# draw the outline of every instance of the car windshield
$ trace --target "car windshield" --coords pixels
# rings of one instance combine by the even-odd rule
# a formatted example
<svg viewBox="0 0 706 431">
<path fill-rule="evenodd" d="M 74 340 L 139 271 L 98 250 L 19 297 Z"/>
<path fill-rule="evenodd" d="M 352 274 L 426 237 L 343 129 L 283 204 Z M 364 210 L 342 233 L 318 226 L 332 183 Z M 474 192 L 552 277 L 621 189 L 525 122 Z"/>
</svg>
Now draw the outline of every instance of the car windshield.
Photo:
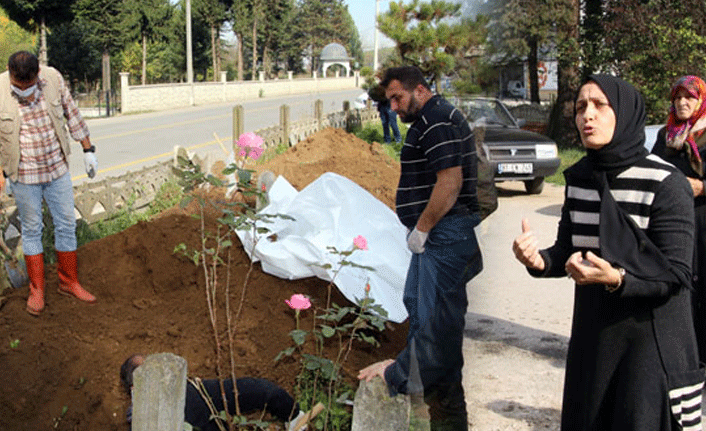
<svg viewBox="0 0 706 431">
<path fill-rule="evenodd" d="M 488 99 L 463 99 L 458 101 L 457 106 L 463 110 L 467 117 L 469 122 L 478 124 L 483 123 L 489 125 L 499 125 L 507 127 L 516 127 L 516 124 L 512 116 L 502 104 L 496 100 Z"/>
</svg>

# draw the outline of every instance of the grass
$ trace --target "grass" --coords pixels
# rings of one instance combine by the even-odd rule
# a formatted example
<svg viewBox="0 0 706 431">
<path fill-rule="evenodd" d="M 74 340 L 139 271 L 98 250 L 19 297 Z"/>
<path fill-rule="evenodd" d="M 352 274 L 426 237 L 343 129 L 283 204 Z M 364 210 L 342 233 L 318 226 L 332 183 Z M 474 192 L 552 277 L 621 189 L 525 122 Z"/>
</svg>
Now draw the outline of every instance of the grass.
<svg viewBox="0 0 706 431">
<path fill-rule="evenodd" d="M 384 142 L 384 136 L 381 122 L 376 122 L 368 124 L 355 134 L 359 138 L 369 143 L 375 142 L 382 143 Z M 399 154 L 407 133 L 408 127 L 407 125 L 398 121 L 398 127 L 400 131 L 401 137 L 400 143 L 394 142 L 394 136 L 392 144 L 384 144 L 383 148 L 387 155 L 396 160 L 399 161 Z"/>
<path fill-rule="evenodd" d="M 557 172 L 545 179 L 547 182 L 565 186 L 565 179 L 563 175 L 563 171 L 574 164 L 586 154 L 585 149 L 581 148 L 571 148 L 569 149 L 559 149 L 559 156 L 561 160 L 560 166 Z"/>
</svg>

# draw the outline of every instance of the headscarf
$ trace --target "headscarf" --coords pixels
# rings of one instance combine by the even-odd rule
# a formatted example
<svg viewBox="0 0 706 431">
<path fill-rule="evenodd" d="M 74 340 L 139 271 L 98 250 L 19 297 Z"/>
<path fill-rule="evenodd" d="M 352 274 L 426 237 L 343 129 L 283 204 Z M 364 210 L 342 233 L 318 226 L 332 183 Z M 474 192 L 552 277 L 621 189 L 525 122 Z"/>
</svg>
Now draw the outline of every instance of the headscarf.
<svg viewBox="0 0 706 431">
<path fill-rule="evenodd" d="M 672 88 L 670 96 L 671 101 L 667 123 L 666 145 L 677 150 L 681 150 L 684 146 L 685 142 L 689 144 L 689 155 L 693 165 L 701 167 L 701 157 L 694 139 L 704 133 L 706 125 L 706 120 L 701 120 L 697 126 L 696 122 L 706 117 L 706 103 L 703 102 L 706 98 L 706 84 L 701 78 L 692 75 L 688 75 L 680 78 L 676 81 Z M 674 100 L 677 94 L 680 89 L 684 89 L 692 96 L 698 99 L 698 104 L 694 112 L 690 118 L 686 120 L 680 120 L 676 115 L 676 110 L 674 104 Z M 700 172 L 701 168 L 696 170 Z"/>
<path fill-rule="evenodd" d="M 675 270 L 667 258 L 661 251 L 636 224 L 629 215 L 618 206 L 609 188 L 608 174 L 629 167 L 649 154 L 644 146 L 645 138 L 644 128 L 646 115 L 644 102 L 640 93 L 630 84 L 619 78 L 608 75 L 591 75 L 585 82 L 594 81 L 606 95 L 616 116 L 616 126 L 612 140 L 605 146 L 597 150 L 587 149 L 587 157 L 593 170 L 592 178 L 598 188 L 601 198 L 599 232 L 601 257 L 615 266 L 624 268 L 627 272 L 645 280 L 657 280 L 689 286 L 689 282 L 682 274 Z"/>
<path fill-rule="evenodd" d="M 597 150 L 587 148 L 587 155 L 595 170 L 607 171 L 632 165 L 638 160 L 645 157 L 648 153 L 644 146 L 645 136 L 644 132 L 646 117 L 645 105 L 642 96 L 632 85 L 619 78 L 609 75 L 595 74 L 589 76 L 585 82 L 593 81 L 600 87 L 607 97 L 616 117 L 616 124 L 612 140 L 605 146 Z"/>
</svg>

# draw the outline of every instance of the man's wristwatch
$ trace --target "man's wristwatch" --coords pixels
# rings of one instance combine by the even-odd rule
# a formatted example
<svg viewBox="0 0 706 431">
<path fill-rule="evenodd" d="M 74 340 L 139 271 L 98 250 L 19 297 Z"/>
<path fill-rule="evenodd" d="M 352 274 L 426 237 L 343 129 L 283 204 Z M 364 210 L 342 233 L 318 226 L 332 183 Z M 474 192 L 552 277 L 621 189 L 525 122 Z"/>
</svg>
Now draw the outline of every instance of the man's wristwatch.
<svg viewBox="0 0 706 431">
<path fill-rule="evenodd" d="M 90 152 L 95 153 L 96 149 L 95 145 L 92 145 L 88 148 L 83 148 L 83 152 L 86 153 Z"/>
<path fill-rule="evenodd" d="M 617 291 L 623 285 L 626 273 L 625 269 L 620 267 L 616 267 L 617 270 L 619 274 L 619 282 L 615 285 L 607 285 L 609 284 L 604 285 L 604 286 L 606 290 L 607 291 L 611 293 Z"/>
</svg>

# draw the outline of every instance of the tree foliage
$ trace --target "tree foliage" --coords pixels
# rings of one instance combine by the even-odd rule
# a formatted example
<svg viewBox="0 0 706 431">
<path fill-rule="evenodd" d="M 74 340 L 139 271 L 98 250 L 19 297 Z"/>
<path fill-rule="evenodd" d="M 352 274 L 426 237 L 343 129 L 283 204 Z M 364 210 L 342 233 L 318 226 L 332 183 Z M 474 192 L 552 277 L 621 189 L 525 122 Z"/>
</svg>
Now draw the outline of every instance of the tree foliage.
<svg viewBox="0 0 706 431">
<path fill-rule="evenodd" d="M 75 84 L 79 84 L 83 89 L 90 88 L 90 83 L 99 80 L 101 76 L 101 49 L 95 45 L 86 43 L 88 30 L 82 23 L 65 23 L 54 27 L 47 38 L 49 65 L 61 71 L 67 81 L 76 89 Z"/>
<path fill-rule="evenodd" d="M 419 67 L 428 79 L 430 84 L 435 84 L 442 75 L 453 75 L 462 79 L 456 88 L 465 92 L 476 92 L 480 87 L 481 83 L 487 76 L 487 63 L 481 58 L 486 44 L 489 18 L 480 14 L 474 18 L 460 18 L 461 4 L 436 0 L 428 2 L 414 0 L 406 4 L 401 1 L 390 3 L 389 12 L 378 16 L 379 30 L 396 43 L 396 55 L 388 59 L 386 66 L 405 64 Z"/>
<path fill-rule="evenodd" d="M 340 0 L 298 0 L 297 9 L 294 19 L 295 26 L 294 38 L 298 41 L 299 52 L 308 58 L 309 69 L 318 69 L 320 65 L 319 58 L 322 48 L 331 43 L 339 43 L 345 47 L 349 55 L 356 57 L 355 47 L 350 44 L 353 33 L 356 31 L 346 5 Z"/>
<path fill-rule="evenodd" d="M 6 12 L 11 19 L 26 30 L 36 32 L 43 21 L 50 27 L 57 24 L 68 21 L 72 18 L 71 10 L 72 0 L 0 0 L 0 5 Z"/>
<path fill-rule="evenodd" d="M 72 16 L 71 9 L 74 0 L 0 0 L 0 4 L 8 14 L 10 18 L 22 27 L 29 31 L 36 32 L 39 30 L 40 36 L 40 47 L 39 58 L 41 63 L 46 64 L 46 42 L 47 28 L 52 27 L 71 20 Z"/>
<path fill-rule="evenodd" d="M 139 40 L 141 45 L 141 68 L 140 72 L 142 84 L 146 84 L 147 80 L 147 44 L 151 42 L 164 41 L 168 38 L 166 31 L 166 24 L 169 20 L 173 11 L 172 7 L 168 0 L 124 0 L 124 20 L 123 24 L 127 29 L 127 33 L 130 40 Z"/>
<path fill-rule="evenodd" d="M 220 30 L 228 16 L 228 10 L 234 4 L 233 0 L 194 0 L 192 4 L 195 12 L 200 18 L 208 26 L 210 37 L 211 65 L 212 73 L 212 80 L 217 81 L 220 76 L 220 49 L 221 43 Z"/>
<path fill-rule="evenodd" d="M 505 52 L 512 55 L 527 58 L 530 86 L 530 98 L 532 102 L 539 103 L 538 66 L 540 50 L 553 50 L 555 56 L 557 45 L 564 43 L 569 36 L 571 27 L 575 25 L 576 11 L 573 0 L 511 0 L 506 6 L 502 21 L 504 48 Z"/>
<path fill-rule="evenodd" d="M 131 72 L 131 82 L 151 83 L 183 80 L 185 75 L 185 0 L 0 0 L 0 5 L 6 4 L 12 8 L 12 20 L 29 29 L 37 29 L 37 11 L 51 12 L 49 50 L 55 56 L 50 63 L 66 71 L 72 81 L 85 82 L 102 79 L 117 79 L 117 71 Z M 283 70 L 303 71 L 305 63 L 316 68 L 321 50 L 327 43 L 336 42 L 345 46 L 352 58 L 361 64 L 363 56 L 359 35 L 344 0 L 192 0 L 192 39 L 194 76 L 196 80 L 219 79 L 219 71 L 224 68 L 222 62 L 235 58 L 234 62 L 225 66 L 229 71 L 237 64 L 239 78 L 243 79 L 243 64 L 248 63 L 255 78 L 258 70 L 264 70 L 268 77 L 276 76 Z M 234 34 L 235 50 L 224 35 L 229 26 Z M 110 70 L 110 57 L 117 66 L 114 71 Z M 102 77 L 97 72 L 102 62 L 104 69 Z"/>
<path fill-rule="evenodd" d="M 0 8 L 0 65 L 3 66 L 7 64 L 7 60 L 12 53 L 22 50 L 34 51 L 36 45 L 36 37 L 22 28 L 16 23 L 8 18 L 7 14 Z"/>
<path fill-rule="evenodd" d="M 706 68 L 706 9 L 703 1 L 645 0 L 609 0 L 605 6 L 605 14 L 603 20 L 603 31 L 605 35 L 605 50 L 599 53 L 597 62 L 603 70 L 615 70 L 639 89 L 645 98 L 649 121 L 656 123 L 664 122 L 667 114 L 669 91 L 675 80 L 682 75 L 691 74 L 703 76 Z"/>
<path fill-rule="evenodd" d="M 437 0 L 433 0 L 427 3 L 413 0 L 406 5 L 401 1 L 390 3 L 388 12 L 378 17 L 378 23 L 380 31 L 396 43 L 398 61 L 403 64 L 417 66 L 428 78 L 430 84 L 434 84 L 441 75 L 448 74 L 455 68 L 455 56 L 449 53 L 451 36 L 455 31 L 454 27 L 461 24 L 449 22 L 451 18 L 459 17 L 461 5 Z"/>
</svg>

